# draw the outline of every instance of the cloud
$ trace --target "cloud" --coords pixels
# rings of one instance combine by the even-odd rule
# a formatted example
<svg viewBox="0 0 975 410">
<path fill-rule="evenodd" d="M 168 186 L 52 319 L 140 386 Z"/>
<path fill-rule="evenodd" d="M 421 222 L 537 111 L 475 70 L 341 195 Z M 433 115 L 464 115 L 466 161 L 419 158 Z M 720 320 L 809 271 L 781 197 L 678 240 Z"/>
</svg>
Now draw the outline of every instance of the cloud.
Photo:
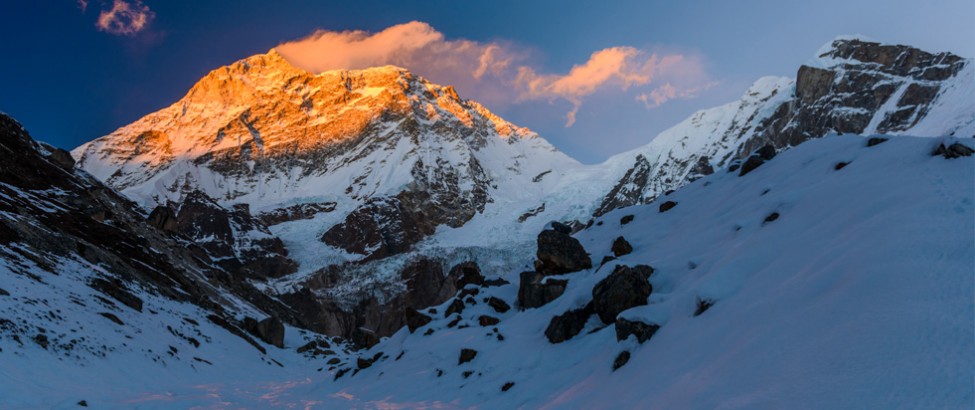
<svg viewBox="0 0 975 410">
<path fill-rule="evenodd" d="M 573 106 L 566 116 L 566 126 L 571 127 L 586 97 L 603 90 L 617 90 L 625 93 L 637 89 L 645 89 L 637 101 L 661 104 L 667 101 L 667 92 L 687 98 L 697 94 L 688 91 L 709 81 L 705 72 L 702 58 L 678 53 L 657 54 L 631 47 L 612 47 L 593 52 L 585 63 L 574 65 L 566 74 L 545 73 L 532 64 L 533 51 L 517 44 L 499 41 L 483 42 L 461 39 L 449 39 L 428 24 L 415 21 L 393 26 L 379 32 L 319 30 L 303 39 L 282 44 L 275 48 L 282 56 L 296 66 L 315 73 L 336 69 L 359 69 L 383 65 L 395 65 L 404 67 L 437 83 L 454 85 L 464 94 L 490 106 L 540 100 L 548 101 L 565 100 Z M 651 86 L 659 88 L 658 84 L 671 84 L 667 89 L 647 91 Z"/>
<path fill-rule="evenodd" d="M 87 0 L 77 0 L 77 6 L 81 9 L 82 13 L 85 13 L 86 12 L 89 1 Z"/>
<path fill-rule="evenodd" d="M 155 15 L 146 5 L 142 4 L 141 0 L 114 0 L 110 9 L 103 9 L 100 13 L 95 25 L 99 31 L 106 32 L 110 34 L 118 35 L 133 36 L 146 28 Z M 87 7 L 87 2 L 78 2 L 83 5 L 82 10 Z"/>
<path fill-rule="evenodd" d="M 720 84 L 716 81 L 689 88 L 679 88 L 671 83 L 666 83 L 653 89 L 650 93 L 643 93 L 636 96 L 636 100 L 644 104 L 647 109 L 652 109 L 661 106 L 666 102 L 675 99 L 686 99 L 693 98 L 704 91 Z"/>
</svg>

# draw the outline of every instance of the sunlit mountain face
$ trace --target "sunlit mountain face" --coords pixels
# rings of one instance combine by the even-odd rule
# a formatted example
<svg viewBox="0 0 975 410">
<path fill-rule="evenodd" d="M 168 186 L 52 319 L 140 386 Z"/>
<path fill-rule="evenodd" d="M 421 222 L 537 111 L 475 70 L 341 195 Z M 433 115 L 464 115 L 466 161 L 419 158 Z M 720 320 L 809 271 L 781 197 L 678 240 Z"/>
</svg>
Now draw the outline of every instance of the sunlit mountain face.
<svg viewBox="0 0 975 410">
<path fill-rule="evenodd" d="M 587 41 L 532 44 L 530 32 L 568 35 L 543 18 L 524 30 L 482 32 L 496 12 L 449 10 L 395 25 L 323 28 L 318 21 L 301 33 L 274 37 L 280 16 L 300 27 L 315 6 L 280 5 L 262 13 L 265 23 L 240 34 L 229 50 L 250 50 L 213 63 L 226 49 L 209 48 L 167 68 L 196 74 L 155 106 L 77 141 L 35 131 L 36 106 L 47 85 L 37 81 L 37 98 L 1 99 L 0 146 L 0 381 L 0 408 L 100 407 L 511 408 L 915 407 L 966 408 L 974 401 L 975 183 L 975 65 L 963 52 L 927 47 L 953 41 L 916 34 L 917 46 L 836 33 L 853 30 L 835 12 L 819 20 L 833 32 L 806 48 L 805 34 L 780 34 L 778 47 L 766 51 L 780 61 L 734 58 L 738 68 L 721 72 L 721 47 L 749 56 L 748 36 L 654 47 L 653 29 L 623 17 L 648 6 L 588 11 L 578 30 L 629 39 L 622 44 Z M 173 5 L 119 0 L 66 6 L 88 35 L 112 40 L 127 63 L 144 67 L 110 81 L 78 71 L 71 82 L 110 91 L 131 76 L 169 82 L 146 65 L 158 55 L 178 56 L 194 24 Z M 866 30 L 935 13 L 899 5 L 857 22 Z M 86 127 L 51 103 L 42 130 Z M 136 103 L 130 98 L 100 96 L 69 111 L 107 110 Z M 213 30 L 255 12 L 243 3 L 210 24 Z M 454 14 L 467 28 L 433 23 Z M 16 48 L 45 41 L 16 36 Z M 750 15 L 724 13 L 727 21 L 747 22 Z M 574 5 L 566 5 L 566 24 L 577 19 Z M 507 16 L 514 23 L 537 5 Z M 16 15 L 42 15 L 22 4 Z M 15 65 L 44 67 L 42 58 Z"/>
</svg>

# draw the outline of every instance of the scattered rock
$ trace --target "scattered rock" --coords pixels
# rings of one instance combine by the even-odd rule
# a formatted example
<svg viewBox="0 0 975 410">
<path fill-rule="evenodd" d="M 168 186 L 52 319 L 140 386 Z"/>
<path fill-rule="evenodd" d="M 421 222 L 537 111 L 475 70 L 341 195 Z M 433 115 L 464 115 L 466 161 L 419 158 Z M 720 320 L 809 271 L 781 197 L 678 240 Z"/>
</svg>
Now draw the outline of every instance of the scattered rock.
<svg viewBox="0 0 975 410">
<path fill-rule="evenodd" d="M 510 310 L 510 305 L 503 300 L 499 298 L 493 296 L 486 299 L 485 302 L 497 312 L 500 313 L 504 313 Z"/>
<path fill-rule="evenodd" d="M 626 215 L 624 216 L 620 219 L 620 223 L 621 225 L 625 225 L 634 220 L 635 216 L 631 214 L 630 215 Z M 601 225 L 601 220 L 600 223 Z"/>
<path fill-rule="evenodd" d="M 537 237 L 537 253 L 536 270 L 545 275 L 556 275 L 578 271 L 592 267 L 591 259 L 585 249 L 578 240 L 562 232 L 551 230 L 544 230 Z"/>
<path fill-rule="evenodd" d="M 521 279 L 518 294 L 518 304 L 523 309 L 540 307 L 548 303 L 562 295 L 566 288 L 568 281 L 552 279 L 545 280 L 545 276 L 537 272 L 529 272 L 521 272 Z"/>
<path fill-rule="evenodd" d="M 627 241 L 621 236 L 614 240 L 611 249 L 615 257 L 618 257 L 632 253 L 633 248 L 631 244 Z"/>
<path fill-rule="evenodd" d="M 333 380 L 337 380 L 342 377 L 349 371 L 352 369 L 348 368 L 344 368 L 337 371 Z"/>
<path fill-rule="evenodd" d="M 603 322 L 608 324 L 614 322 L 618 314 L 625 310 L 633 307 L 647 304 L 647 299 L 652 291 L 652 287 L 648 281 L 649 276 L 653 273 L 653 268 L 647 265 L 638 265 L 633 268 L 623 265 L 617 265 L 611 274 L 596 284 L 592 291 L 593 299 L 593 309 Z"/>
<path fill-rule="evenodd" d="M 86 400 L 81 400 L 76 404 L 82 407 L 88 407 L 88 404 Z"/>
<path fill-rule="evenodd" d="M 944 144 L 940 144 L 936 150 L 932 154 L 932 156 L 942 156 L 947 159 L 971 156 L 975 151 L 971 148 L 960 143 L 956 142 L 946 148 Z"/>
<path fill-rule="evenodd" d="M 459 315 L 457 315 L 452 321 L 447 324 L 448 329 L 449 328 L 452 328 L 458 324 L 462 319 L 463 318 Z"/>
<path fill-rule="evenodd" d="M 613 371 L 617 370 L 626 364 L 627 364 L 630 358 L 630 351 L 622 351 L 616 358 L 613 363 Z"/>
<path fill-rule="evenodd" d="M 454 298 L 451 303 L 447 308 L 444 315 L 445 318 L 450 316 L 456 313 L 461 313 L 464 309 L 466 305 L 463 302 L 460 298 Z"/>
<path fill-rule="evenodd" d="M 553 317 L 545 331 L 545 334 L 549 341 L 554 344 L 566 341 L 579 334 L 583 329 L 591 316 L 594 312 L 592 303 L 588 303 L 585 307 L 568 311 L 560 315 Z"/>
<path fill-rule="evenodd" d="M 476 287 L 468 287 L 463 289 L 458 293 L 457 297 L 459 298 L 463 298 L 470 295 L 476 296 L 480 293 L 480 289 Z"/>
<path fill-rule="evenodd" d="M 407 308 L 404 312 L 406 323 L 411 333 L 415 332 L 417 329 L 426 325 L 432 321 L 432 318 L 423 314 L 412 308 Z"/>
<path fill-rule="evenodd" d="M 338 358 L 332 358 L 328 360 L 326 364 L 330 365 L 334 365 L 339 363 L 342 361 Z"/>
<path fill-rule="evenodd" d="M 886 138 L 876 137 L 872 137 L 867 140 L 867 142 L 866 146 L 868 147 L 872 147 L 880 144 L 887 141 L 888 139 Z"/>
<path fill-rule="evenodd" d="M 11 294 L 5 290 L 1 288 L 0 289 L 0 296 L 8 296 Z"/>
<path fill-rule="evenodd" d="M 673 208 L 677 205 L 677 202 L 673 201 L 666 201 L 659 206 L 659 212 L 662 213 L 667 211 Z"/>
<path fill-rule="evenodd" d="M 462 377 L 465 379 L 469 378 L 475 372 L 472 370 L 467 370 L 469 371 L 465 371 L 462 373 Z"/>
<path fill-rule="evenodd" d="M 472 349 L 465 348 L 461 350 L 459 357 L 458 365 L 472 361 L 476 356 L 478 352 Z"/>
<path fill-rule="evenodd" d="M 698 298 L 696 304 L 696 308 L 693 316 L 697 317 L 706 311 L 714 305 L 714 301 L 710 299 L 704 299 Z"/>
<path fill-rule="evenodd" d="M 840 162 L 835 165 L 834 170 L 840 170 L 842 169 L 850 163 L 847 162 Z"/>
<path fill-rule="evenodd" d="M 764 219 L 763 225 L 764 224 L 769 223 L 774 221 L 778 219 L 780 215 L 779 214 L 778 212 L 774 212 L 770 214 Z"/>
<path fill-rule="evenodd" d="M 358 369 L 365 369 L 370 367 L 374 362 L 374 360 L 360 357 L 358 358 L 357 359 L 357 365 Z"/>
<path fill-rule="evenodd" d="M 243 323 L 244 329 L 264 342 L 275 346 L 279 348 L 284 348 L 283 342 L 285 334 L 285 329 L 283 323 L 278 319 L 274 317 L 269 317 L 258 322 L 255 318 L 245 317 Z"/>
<path fill-rule="evenodd" d="M 770 145 L 766 145 L 753 153 L 742 165 L 740 171 L 739 176 L 743 176 L 775 157 L 776 153 L 774 147 Z"/>
<path fill-rule="evenodd" d="M 485 327 L 489 326 L 493 326 L 499 323 L 501 319 L 487 315 L 481 315 L 478 319 L 480 326 Z"/>
<path fill-rule="evenodd" d="M 488 279 L 484 281 L 484 287 L 496 287 L 510 284 L 511 283 L 504 279 L 499 277 L 499 278 Z"/>
<path fill-rule="evenodd" d="M 514 382 L 507 382 L 502 386 L 501 391 L 504 392 L 505 392 L 511 389 L 515 384 Z"/>
<path fill-rule="evenodd" d="M 436 330 L 432 328 L 428 328 L 423 334 L 423 336 L 428 336 L 432 335 L 435 331 Z"/>
<path fill-rule="evenodd" d="M 33 337 L 34 342 L 40 346 L 45 349 L 47 349 L 49 345 L 49 341 L 48 337 L 44 334 L 38 334 Z"/>
<path fill-rule="evenodd" d="M 466 286 L 471 284 L 479 286 L 483 286 L 485 283 L 485 279 L 478 265 L 475 262 L 467 261 L 454 266 L 450 271 L 449 276 L 458 278 L 456 284 L 456 288 L 462 289 Z"/>
<path fill-rule="evenodd" d="M 100 312 L 99 314 L 104 317 L 119 325 L 123 325 L 124 327 L 124 322 L 115 315 L 111 313 L 105 312 Z"/>
<path fill-rule="evenodd" d="M 615 323 L 616 336 L 618 341 L 622 341 L 626 339 L 631 335 L 636 336 L 637 340 L 641 344 L 650 339 L 660 327 L 658 324 L 648 324 L 641 321 L 632 321 L 621 318 L 618 318 Z"/>
</svg>

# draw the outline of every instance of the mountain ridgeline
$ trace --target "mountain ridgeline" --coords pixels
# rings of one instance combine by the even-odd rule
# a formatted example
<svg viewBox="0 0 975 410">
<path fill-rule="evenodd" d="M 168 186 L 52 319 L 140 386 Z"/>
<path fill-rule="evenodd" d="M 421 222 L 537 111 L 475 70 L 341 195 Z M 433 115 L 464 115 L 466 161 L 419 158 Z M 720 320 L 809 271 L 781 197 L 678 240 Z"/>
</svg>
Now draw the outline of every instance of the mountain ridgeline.
<svg viewBox="0 0 975 410">
<path fill-rule="evenodd" d="M 298 402 L 336 407 L 439 406 L 541 407 L 571 403 L 583 407 L 715 407 L 729 403 L 781 408 L 798 397 L 833 407 L 863 401 L 862 384 L 876 380 L 877 395 L 892 404 L 904 394 L 941 408 L 972 402 L 971 304 L 973 243 L 972 141 L 975 136 L 975 70 L 971 59 L 843 36 L 826 45 L 791 78 L 758 79 L 738 101 L 698 112 L 639 147 L 594 165 L 579 164 L 530 130 L 509 123 L 479 104 L 401 68 L 391 66 L 313 74 L 295 67 L 273 50 L 211 71 L 176 103 L 68 152 L 34 140 L 17 121 L 0 112 L 0 270 L 0 357 L 0 379 L 43 380 L 41 384 L 1 383 L 23 389 L 13 407 L 64 407 L 76 403 L 92 382 L 121 387 L 92 396 L 108 407 L 132 407 L 135 403 L 259 407 Z M 842 388 L 826 383 L 819 392 L 806 383 L 833 375 L 858 382 Z M 889 360 L 905 351 L 919 352 L 919 361 Z"/>
<path fill-rule="evenodd" d="M 919 136 L 973 136 L 972 62 L 949 53 L 934 54 L 906 46 L 881 44 L 853 38 L 837 38 L 799 69 L 795 79 L 769 77 L 758 80 L 739 101 L 699 112 L 653 139 L 649 144 L 595 165 L 580 165 L 529 130 L 508 123 L 474 101 L 461 99 L 452 88 L 436 85 L 399 67 L 309 73 L 291 65 L 273 50 L 210 72 L 175 104 L 72 151 L 78 167 L 140 204 L 148 212 L 179 221 L 168 230 L 192 239 L 232 275 L 264 283 L 259 288 L 290 306 L 312 330 L 371 344 L 405 325 L 405 312 L 442 302 L 455 284 L 458 266 L 472 261 L 492 277 L 517 269 L 532 257 L 534 236 L 550 221 L 562 221 L 577 230 L 614 209 L 646 203 L 720 169 L 739 166 L 759 147 L 774 153 L 829 134 L 907 134 Z"/>
</svg>

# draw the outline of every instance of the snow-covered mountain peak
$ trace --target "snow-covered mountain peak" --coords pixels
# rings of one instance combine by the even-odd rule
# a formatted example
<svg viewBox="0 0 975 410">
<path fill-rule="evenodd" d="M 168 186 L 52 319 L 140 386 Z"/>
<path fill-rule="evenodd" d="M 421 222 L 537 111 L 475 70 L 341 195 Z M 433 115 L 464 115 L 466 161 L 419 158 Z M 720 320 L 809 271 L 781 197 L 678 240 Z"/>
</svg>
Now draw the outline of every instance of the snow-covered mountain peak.
<svg viewBox="0 0 975 410">
<path fill-rule="evenodd" d="M 80 167 L 149 206 L 180 198 L 186 192 L 198 188 L 221 201 L 230 202 L 250 193 L 265 199 L 269 190 L 257 187 L 261 185 L 277 191 L 271 200 L 287 202 L 306 187 L 296 181 L 311 176 L 322 176 L 380 151 L 395 155 L 391 162 L 384 156 L 371 156 L 392 174 L 389 189 L 397 189 L 407 183 L 419 146 L 452 153 L 448 162 L 464 167 L 470 155 L 490 157 L 489 163 L 500 167 L 483 170 L 489 175 L 500 176 L 510 171 L 520 172 L 519 157 L 528 157 L 523 150 L 539 150 L 545 156 L 556 156 L 555 161 L 574 163 L 528 129 L 509 123 L 476 102 L 461 98 L 453 87 L 434 84 L 402 67 L 386 66 L 355 70 L 333 70 L 315 74 L 293 66 L 274 50 L 216 69 L 205 76 L 178 102 L 72 151 Z M 377 167 L 362 166 L 346 173 L 333 185 L 357 191 L 361 179 L 348 173 L 377 174 Z M 385 190 L 373 184 L 366 189 L 368 195 Z M 509 148 L 490 149 L 498 145 Z"/>
</svg>

